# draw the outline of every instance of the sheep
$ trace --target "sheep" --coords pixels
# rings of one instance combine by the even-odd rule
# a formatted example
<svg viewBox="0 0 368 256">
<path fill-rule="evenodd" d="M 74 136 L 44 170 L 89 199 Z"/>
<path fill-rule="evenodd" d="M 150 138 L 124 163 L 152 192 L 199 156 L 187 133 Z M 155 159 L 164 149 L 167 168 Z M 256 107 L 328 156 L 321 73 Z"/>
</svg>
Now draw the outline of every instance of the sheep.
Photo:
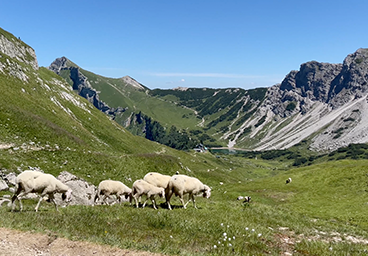
<svg viewBox="0 0 368 256">
<path fill-rule="evenodd" d="M 171 177 L 172 176 L 166 175 L 165 175 L 155 172 L 150 172 L 146 174 L 143 179 L 144 180 L 149 183 L 157 187 L 166 188 L 169 181 Z"/>
<path fill-rule="evenodd" d="M 132 197 L 134 198 L 136 205 L 137 209 L 139 207 L 138 202 L 138 198 L 144 195 L 146 196 L 146 199 L 142 207 L 143 208 L 144 208 L 149 198 L 150 199 L 151 199 L 154 209 L 158 210 L 157 209 L 156 204 L 154 198 L 157 195 L 161 197 L 165 197 L 165 189 L 160 187 L 157 187 L 151 184 L 146 181 L 141 179 L 134 182 L 132 188 Z"/>
<path fill-rule="evenodd" d="M 18 200 L 20 205 L 20 211 L 24 210 L 23 209 L 23 205 L 21 201 L 21 198 L 29 193 L 35 193 L 39 194 L 40 198 L 35 208 L 35 211 L 38 212 L 40 204 L 46 195 L 48 194 L 49 200 L 53 202 L 57 212 L 58 208 L 54 196 L 55 193 L 62 193 L 62 200 L 66 201 L 67 203 L 71 201 L 72 190 L 66 185 L 52 175 L 36 171 L 25 171 L 17 176 L 16 181 L 16 185 L 17 189 L 13 196 L 11 201 L 12 205 L 12 212 L 15 208 L 15 200 Z"/>
<path fill-rule="evenodd" d="M 237 200 L 243 200 L 244 199 L 243 203 L 248 202 L 252 201 L 251 200 L 251 197 L 249 196 L 243 196 L 245 197 L 241 196 L 239 196 L 238 195 Z"/>
<path fill-rule="evenodd" d="M 118 201 L 120 204 L 122 200 L 122 196 L 125 196 L 126 200 L 128 197 L 131 204 L 131 189 L 123 183 L 119 181 L 111 180 L 104 180 L 99 183 L 97 192 L 95 196 L 94 201 L 95 202 L 100 199 L 100 196 L 103 195 L 102 201 L 107 204 L 109 204 L 106 200 L 108 197 L 109 199 L 111 195 L 116 195 Z"/>
<path fill-rule="evenodd" d="M 203 193 L 203 197 L 208 198 L 211 196 L 211 190 L 208 186 L 203 184 L 200 180 L 196 178 L 183 175 L 175 175 L 171 177 L 165 192 L 166 196 L 166 202 L 170 210 L 172 210 L 170 203 L 170 200 L 173 194 L 180 197 L 180 201 L 181 201 L 184 209 L 186 209 L 186 206 L 191 199 L 195 208 L 197 209 L 195 201 L 194 196 L 198 194 Z M 183 198 L 184 194 L 189 194 L 189 198 L 188 202 L 184 205 L 184 200 Z"/>
<path fill-rule="evenodd" d="M 287 184 L 292 182 L 292 179 L 289 177 L 286 181 L 286 185 Z"/>
</svg>

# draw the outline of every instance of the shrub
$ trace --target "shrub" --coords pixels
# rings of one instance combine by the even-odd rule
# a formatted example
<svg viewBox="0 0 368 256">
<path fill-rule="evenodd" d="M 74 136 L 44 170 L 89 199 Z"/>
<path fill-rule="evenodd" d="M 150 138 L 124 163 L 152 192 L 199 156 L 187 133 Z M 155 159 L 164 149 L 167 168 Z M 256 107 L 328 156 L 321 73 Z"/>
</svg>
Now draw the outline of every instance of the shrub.
<svg viewBox="0 0 368 256">
<path fill-rule="evenodd" d="M 286 106 L 286 110 L 289 111 L 293 111 L 296 107 L 296 103 L 295 102 L 291 102 Z"/>
</svg>

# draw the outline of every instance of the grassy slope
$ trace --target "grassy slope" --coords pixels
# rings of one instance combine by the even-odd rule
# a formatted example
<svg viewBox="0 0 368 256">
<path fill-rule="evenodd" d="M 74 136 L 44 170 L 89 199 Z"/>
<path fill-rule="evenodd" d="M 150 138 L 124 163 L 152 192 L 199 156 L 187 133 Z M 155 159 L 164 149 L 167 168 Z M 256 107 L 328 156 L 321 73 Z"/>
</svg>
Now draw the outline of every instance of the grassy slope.
<svg viewBox="0 0 368 256">
<path fill-rule="evenodd" d="M 277 255 L 286 251 L 299 255 L 360 255 L 367 252 L 364 244 L 332 243 L 333 238 L 338 236 L 347 241 L 348 235 L 368 239 L 367 201 L 367 160 L 332 161 L 301 168 L 291 169 L 288 162 L 265 161 L 232 156 L 216 157 L 210 153 L 200 154 L 179 152 L 130 134 L 93 107 L 85 100 L 79 97 L 74 98 L 83 109 L 60 95 L 72 95 L 58 76 L 43 68 L 37 73 L 28 72 L 29 82 L 25 83 L 6 74 L 0 73 L 0 140 L 1 144 L 14 143 L 10 150 L 0 150 L 0 167 L 12 171 L 23 170 L 30 166 L 37 166 L 55 175 L 64 169 L 96 185 L 104 178 L 123 180 L 129 187 L 134 180 L 142 177 L 148 170 L 171 174 L 178 170 L 182 173 L 198 177 L 213 188 L 211 199 L 197 198 L 198 210 L 189 205 L 187 210 L 180 209 L 178 199 L 173 198 L 174 211 L 169 211 L 161 207 L 157 212 L 150 207 L 139 209 L 126 205 L 86 207 L 78 206 L 63 208 L 56 212 L 51 204 L 43 203 L 39 213 L 32 212 L 36 201 L 26 200 L 25 211 L 12 213 L 7 207 L 0 207 L 0 226 L 46 233 L 73 239 L 87 240 L 121 247 L 184 255 Z M 254 201 L 246 206 L 235 199 L 239 195 L 250 195 Z M 293 177 L 293 182 L 288 185 L 284 184 L 287 177 Z M 60 103 L 65 110 L 50 100 L 52 98 Z M 28 147 L 36 147 L 40 150 L 32 150 Z M 66 109 L 74 114 L 67 114 Z M 285 243 L 287 237 L 291 242 Z M 5 56 L 0 61 L 4 63 Z"/>
<path fill-rule="evenodd" d="M 88 79 L 93 87 L 98 91 L 100 91 L 100 99 L 112 107 L 128 107 L 128 111 L 126 112 L 128 115 L 133 111 L 137 113 L 140 111 L 146 115 L 151 117 L 155 120 L 160 122 L 164 126 L 170 127 L 173 122 L 171 121 L 176 119 L 175 123 L 178 127 L 183 128 L 189 127 L 193 129 L 199 121 L 193 114 L 193 111 L 180 107 L 171 102 L 161 100 L 155 97 L 150 96 L 144 91 L 135 89 L 131 86 L 124 83 L 122 79 L 109 78 L 97 75 L 91 72 L 81 69 L 81 71 Z M 189 118 L 180 118 L 185 115 Z"/>
</svg>

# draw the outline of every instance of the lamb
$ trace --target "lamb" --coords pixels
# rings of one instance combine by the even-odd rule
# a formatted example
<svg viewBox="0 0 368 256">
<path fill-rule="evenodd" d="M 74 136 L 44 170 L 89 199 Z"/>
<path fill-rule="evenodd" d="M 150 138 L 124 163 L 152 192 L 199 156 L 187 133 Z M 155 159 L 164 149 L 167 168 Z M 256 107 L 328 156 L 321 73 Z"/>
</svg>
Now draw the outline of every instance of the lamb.
<svg viewBox="0 0 368 256">
<path fill-rule="evenodd" d="M 49 200 L 53 202 L 57 212 L 58 208 L 54 196 L 55 193 L 62 193 L 62 199 L 68 203 L 71 199 L 72 190 L 66 185 L 52 175 L 36 171 L 25 171 L 17 176 L 16 181 L 16 185 L 17 189 L 12 198 L 12 212 L 15 208 L 15 200 L 18 200 L 20 205 L 20 211 L 24 210 L 21 198 L 29 193 L 35 193 L 39 194 L 40 198 L 35 208 L 35 211 L 38 212 L 40 204 L 46 195 L 48 195 Z"/>
<path fill-rule="evenodd" d="M 165 175 L 155 172 L 150 172 L 146 174 L 143 179 L 144 180 L 149 183 L 157 187 L 166 188 L 169 181 L 171 177 L 172 176 L 166 175 Z"/>
<path fill-rule="evenodd" d="M 196 178 L 183 175 L 175 175 L 171 177 L 165 192 L 166 194 L 166 202 L 170 210 L 172 210 L 170 203 L 170 200 L 173 194 L 180 197 L 180 201 L 182 202 L 184 210 L 189 202 L 191 199 L 195 208 L 197 209 L 194 197 L 196 195 L 203 193 L 203 197 L 208 198 L 211 196 L 211 190 L 208 186 L 203 184 L 200 180 Z M 184 205 L 184 200 L 183 198 L 184 194 L 189 194 L 189 198 L 188 202 Z"/>
<path fill-rule="evenodd" d="M 241 196 L 238 196 L 237 200 L 243 200 L 244 199 L 243 203 L 249 202 L 248 203 L 251 201 L 251 197 L 249 196 L 243 196 L 245 197 Z"/>
<path fill-rule="evenodd" d="M 287 184 L 292 182 L 292 179 L 289 177 L 286 181 L 286 185 Z"/>
<path fill-rule="evenodd" d="M 138 202 L 138 198 L 144 195 L 146 196 L 146 199 L 142 207 L 144 208 L 149 198 L 150 199 L 151 199 L 154 209 L 158 210 L 157 209 L 156 204 L 154 198 L 157 195 L 161 197 L 165 197 L 165 189 L 160 187 L 157 187 L 151 184 L 146 181 L 141 179 L 134 182 L 132 188 L 132 197 L 134 198 L 136 205 L 137 209 L 139 207 Z"/>
<path fill-rule="evenodd" d="M 100 182 L 98 186 L 98 190 L 95 196 L 94 201 L 95 202 L 100 199 L 100 196 L 103 195 L 102 201 L 107 204 L 109 203 L 105 200 L 108 198 L 112 195 L 116 195 L 118 201 L 120 204 L 122 200 L 122 196 L 125 196 L 126 200 L 128 197 L 131 204 L 131 189 L 123 183 L 119 181 L 111 180 L 104 180 Z"/>
</svg>

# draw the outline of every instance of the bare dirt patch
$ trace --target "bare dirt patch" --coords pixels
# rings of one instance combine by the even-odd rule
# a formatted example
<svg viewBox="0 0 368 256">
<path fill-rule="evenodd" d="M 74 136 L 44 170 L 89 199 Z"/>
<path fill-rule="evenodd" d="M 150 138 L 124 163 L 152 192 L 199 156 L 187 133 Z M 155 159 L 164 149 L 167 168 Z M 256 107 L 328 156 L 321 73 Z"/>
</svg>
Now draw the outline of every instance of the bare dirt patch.
<svg viewBox="0 0 368 256">
<path fill-rule="evenodd" d="M 22 232 L 4 228 L 0 228 L 0 256 L 23 256 L 46 255 L 44 256 L 53 255 L 74 256 L 78 255 L 82 256 L 93 255 L 99 256 L 110 255 L 114 255 L 118 256 L 122 255 L 135 256 L 159 256 L 161 255 L 148 252 L 135 251 L 122 249 L 80 241 L 73 241 L 57 237 L 56 235 L 48 234 L 50 235 L 27 232 Z"/>
</svg>

